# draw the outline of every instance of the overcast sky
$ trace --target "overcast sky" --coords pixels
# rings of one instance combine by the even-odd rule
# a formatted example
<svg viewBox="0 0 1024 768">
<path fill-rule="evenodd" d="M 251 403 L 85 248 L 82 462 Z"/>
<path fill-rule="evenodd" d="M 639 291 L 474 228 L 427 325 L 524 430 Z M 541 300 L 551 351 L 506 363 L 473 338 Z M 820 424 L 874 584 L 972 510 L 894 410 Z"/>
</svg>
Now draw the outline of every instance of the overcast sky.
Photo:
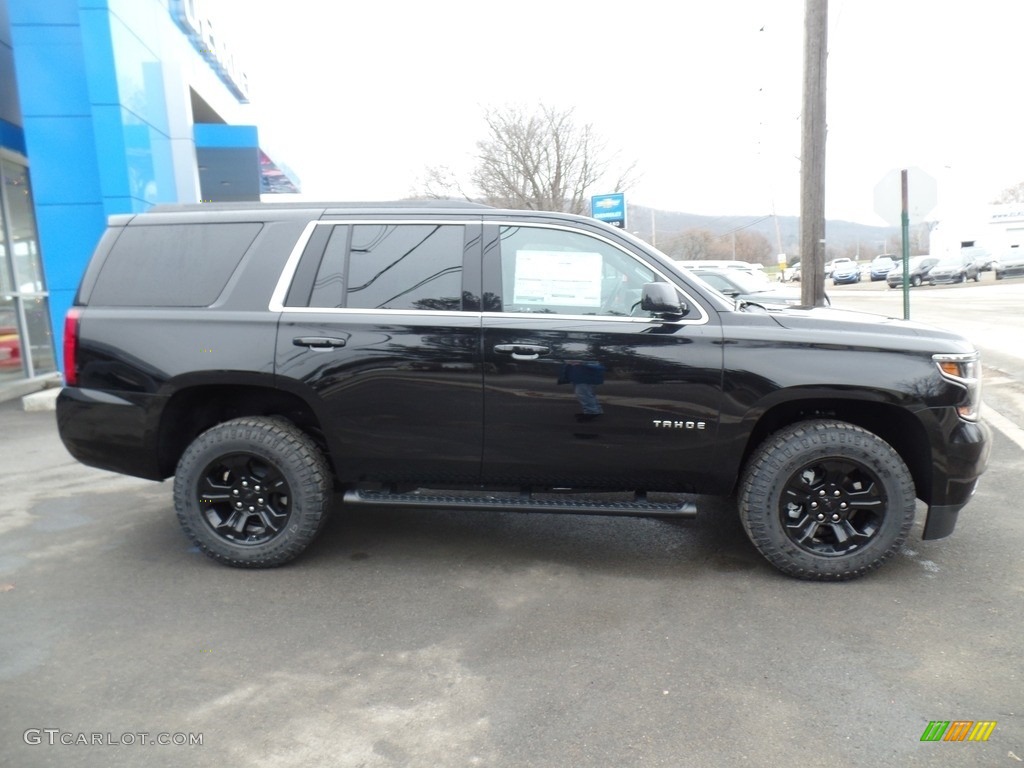
<svg viewBox="0 0 1024 768">
<path fill-rule="evenodd" d="M 426 167 L 444 164 L 468 172 L 476 142 L 484 136 L 482 113 L 485 106 L 548 104 L 574 108 L 580 123 L 589 122 L 624 161 L 636 160 L 642 177 L 626 195 L 629 202 L 661 209 L 713 215 L 799 215 L 800 126 L 804 0 L 627 0 L 518 0 L 514 3 L 462 0 L 354 2 L 299 0 L 268 4 L 239 0 L 205 0 L 206 8 L 243 61 L 251 86 L 250 120 L 259 126 L 262 146 L 299 175 L 307 198 L 344 200 L 397 199 L 417 192 Z M 932 0 L 831 0 L 829 6 L 826 217 L 881 225 L 874 211 L 874 187 L 891 169 L 916 165 L 938 180 L 940 216 L 988 204 L 1002 189 L 1024 180 L 1024 98 L 1022 94 L 1024 1 L 978 0 L 943 3 Z"/>
</svg>

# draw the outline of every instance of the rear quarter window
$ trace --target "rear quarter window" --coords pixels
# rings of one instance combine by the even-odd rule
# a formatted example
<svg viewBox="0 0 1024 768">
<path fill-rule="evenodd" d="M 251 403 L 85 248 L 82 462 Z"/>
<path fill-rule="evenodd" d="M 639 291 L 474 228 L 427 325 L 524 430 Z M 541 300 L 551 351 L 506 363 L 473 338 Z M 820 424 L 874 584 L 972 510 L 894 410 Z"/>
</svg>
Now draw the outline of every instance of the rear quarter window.
<svg viewBox="0 0 1024 768">
<path fill-rule="evenodd" d="M 261 223 L 172 224 L 128 226 L 124 228 L 104 262 L 89 299 L 89 304 L 109 306 L 196 307 L 208 306 L 216 300 L 262 227 Z"/>
</svg>

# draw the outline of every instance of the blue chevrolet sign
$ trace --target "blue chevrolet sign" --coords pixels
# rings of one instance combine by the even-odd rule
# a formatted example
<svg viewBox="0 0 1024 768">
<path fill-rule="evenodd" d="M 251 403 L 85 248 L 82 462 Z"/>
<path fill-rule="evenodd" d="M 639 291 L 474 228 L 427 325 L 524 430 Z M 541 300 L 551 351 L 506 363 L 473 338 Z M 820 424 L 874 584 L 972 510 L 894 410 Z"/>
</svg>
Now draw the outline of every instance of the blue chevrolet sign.
<svg viewBox="0 0 1024 768">
<path fill-rule="evenodd" d="M 612 193 L 614 194 L 594 195 L 591 199 L 591 216 L 606 223 L 619 228 L 626 228 L 626 210 L 624 193 Z"/>
</svg>

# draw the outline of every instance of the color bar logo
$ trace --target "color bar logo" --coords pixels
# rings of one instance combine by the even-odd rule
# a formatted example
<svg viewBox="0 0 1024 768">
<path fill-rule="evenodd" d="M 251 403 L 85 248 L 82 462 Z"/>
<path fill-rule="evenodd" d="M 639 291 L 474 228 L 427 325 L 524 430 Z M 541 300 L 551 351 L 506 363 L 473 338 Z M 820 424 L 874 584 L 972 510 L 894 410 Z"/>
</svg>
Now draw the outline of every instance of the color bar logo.
<svg viewBox="0 0 1024 768">
<path fill-rule="evenodd" d="M 919 741 L 987 741 L 997 724 L 997 721 L 930 721 Z"/>
</svg>

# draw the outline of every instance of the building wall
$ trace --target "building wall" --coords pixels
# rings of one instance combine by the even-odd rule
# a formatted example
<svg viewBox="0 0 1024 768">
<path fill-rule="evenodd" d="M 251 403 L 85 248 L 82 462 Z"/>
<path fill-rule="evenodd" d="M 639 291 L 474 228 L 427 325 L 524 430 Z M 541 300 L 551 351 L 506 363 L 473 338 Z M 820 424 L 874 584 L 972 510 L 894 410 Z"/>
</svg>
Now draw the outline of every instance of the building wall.
<svg viewBox="0 0 1024 768">
<path fill-rule="evenodd" d="M 9 14 L 10 42 L 0 39 L 0 67 L 6 56 L 13 59 L 17 90 L 7 84 L 0 92 L 0 144 L 7 124 L 23 126 L 24 148 L 30 164 L 39 234 L 59 358 L 63 316 L 73 300 L 80 278 L 110 214 L 139 212 L 161 202 L 199 202 L 201 193 L 192 110 L 193 94 L 198 95 L 219 119 L 230 124 L 245 122 L 245 105 L 225 84 L 200 40 L 177 23 L 183 0 L 0 0 L 0 12 Z M 16 130 L 8 130 L 14 142 L 22 135 Z M 190 11 L 200 4 L 187 0 Z"/>
</svg>

